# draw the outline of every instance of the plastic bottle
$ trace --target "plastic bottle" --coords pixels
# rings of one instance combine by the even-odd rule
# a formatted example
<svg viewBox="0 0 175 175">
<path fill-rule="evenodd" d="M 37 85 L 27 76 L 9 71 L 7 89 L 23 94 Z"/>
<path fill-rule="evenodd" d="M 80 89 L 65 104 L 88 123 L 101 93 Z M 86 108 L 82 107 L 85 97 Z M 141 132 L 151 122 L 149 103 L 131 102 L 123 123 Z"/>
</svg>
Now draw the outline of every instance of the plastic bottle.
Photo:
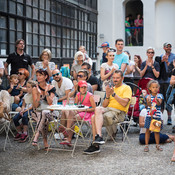
<svg viewBox="0 0 175 175">
<path fill-rule="evenodd" d="M 53 103 L 51 104 L 56 105 L 57 105 L 58 100 L 56 96 L 53 98 Z"/>
</svg>

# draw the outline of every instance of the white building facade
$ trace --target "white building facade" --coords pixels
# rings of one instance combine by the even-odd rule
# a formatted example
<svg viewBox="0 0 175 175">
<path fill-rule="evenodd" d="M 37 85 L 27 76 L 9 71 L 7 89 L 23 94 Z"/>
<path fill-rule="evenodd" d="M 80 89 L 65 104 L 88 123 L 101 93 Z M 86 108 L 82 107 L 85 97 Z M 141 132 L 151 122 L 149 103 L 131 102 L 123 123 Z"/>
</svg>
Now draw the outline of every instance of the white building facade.
<svg viewBox="0 0 175 175">
<path fill-rule="evenodd" d="M 125 46 L 123 50 L 128 50 L 131 54 L 133 61 L 133 56 L 136 54 L 141 56 L 142 60 L 146 60 L 146 49 L 151 46 L 155 48 L 155 56 L 158 56 L 164 53 L 163 47 L 163 43 L 168 42 L 172 43 L 172 52 L 175 52 L 175 21 L 174 23 L 175 15 L 175 0 L 107 0 L 109 1 L 103 0 L 98 0 L 98 33 L 97 42 L 99 47 L 103 42 L 108 41 L 111 47 L 115 48 L 115 39 L 122 38 L 125 42 L 125 19 L 126 15 L 131 14 L 135 18 L 137 13 L 140 13 L 143 17 L 143 41 L 142 45 L 138 46 Z M 98 61 L 102 58 L 102 49 L 98 48 L 97 52 L 99 53 Z M 97 65 L 100 66 L 100 64 Z"/>
</svg>

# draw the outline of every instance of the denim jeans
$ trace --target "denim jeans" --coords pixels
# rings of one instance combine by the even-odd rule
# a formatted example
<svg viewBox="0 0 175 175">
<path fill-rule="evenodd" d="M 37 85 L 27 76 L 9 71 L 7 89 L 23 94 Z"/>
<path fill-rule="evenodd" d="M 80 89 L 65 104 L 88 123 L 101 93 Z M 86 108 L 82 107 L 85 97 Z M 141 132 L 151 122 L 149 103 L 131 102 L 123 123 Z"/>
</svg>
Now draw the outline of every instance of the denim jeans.
<svg viewBox="0 0 175 175">
<path fill-rule="evenodd" d="M 166 95 L 166 101 L 167 99 L 166 108 L 167 111 L 172 111 L 172 106 L 174 99 L 175 92 L 175 88 L 174 88 L 170 85 L 167 90 Z"/>
<path fill-rule="evenodd" d="M 19 126 L 20 125 L 19 121 L 22 117 L 22 124 L 24 125 L 28 125 L 28 111 L 27 111 L 23 113 L 23 116 L 20 115 L 20 113 L 16 114 L 13 119 L 15 126 Z M 32 111 L 33 110 L 29 110 L 30 115 Z"/>
</svg>

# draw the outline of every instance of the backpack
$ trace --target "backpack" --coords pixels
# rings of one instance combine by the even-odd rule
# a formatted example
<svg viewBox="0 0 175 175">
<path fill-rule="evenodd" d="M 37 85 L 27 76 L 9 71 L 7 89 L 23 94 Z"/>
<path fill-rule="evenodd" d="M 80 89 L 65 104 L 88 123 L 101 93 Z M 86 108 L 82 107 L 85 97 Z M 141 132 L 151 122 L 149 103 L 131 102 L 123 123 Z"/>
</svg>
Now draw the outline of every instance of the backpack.
<svg viewBox="0 0 175 175">
<path fill-rule="evenodd" d="M 63 77 L 71 78 L 70 73 L 70 69 L 67 67 L 62 66 L 60 70 L 60 72 L 61 72 Z"/>
</svg>

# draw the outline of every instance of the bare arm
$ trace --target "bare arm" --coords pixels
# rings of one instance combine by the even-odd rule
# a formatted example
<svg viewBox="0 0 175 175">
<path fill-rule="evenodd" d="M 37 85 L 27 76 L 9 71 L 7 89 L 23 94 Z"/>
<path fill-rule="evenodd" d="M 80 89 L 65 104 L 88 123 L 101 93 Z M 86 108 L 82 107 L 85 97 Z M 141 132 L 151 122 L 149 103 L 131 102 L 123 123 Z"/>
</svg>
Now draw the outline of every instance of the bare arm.
<svg viewBox="0 0 175 175">
<path fill-rule="evenodd" d="M 88 112 L 91 112 L 95 110 L 96 106 L 93 96 L 91 96 L 90 99 L 90 101 L 92 108 L 87 109 Z"/>
<path fill-rule="evenodd" d="M 143 77 L 144 76 L 147 69 L 147 64 L 146 64 L 143 70 L 140 71 L 140 76 Z"/>
<path fill-rule="evenodd" d="M 124 72 L 127 66 L 127 64 L 126 63 L 122 63 L 121 67 L 121 71 Z"/>
<path fill-rule="evenodd" d="M 68 98 L 68 94 L 72 91 L 70 89 L 65 91 L 65 96 L 63 96 L 63 97 L 58 99 L 59 103 L 60 102 L 67 99 Z"/>
<path fill-rule="evenodd" d="M 35 67 L 32 63 L 31 67 L 32 71 L 31 78 L 29 79 L 33 79 L 35 74 Z"/>
<path fill-rule="evenodd" d="M 152 69 L 153 73 L 157 79 L 159 77 L 160 73 L 161 72 L 157 71 L 156 70 L 152 65 Z"/>
<path fill-rule="evenodd" d="M 143 128 L 145 124 L 144 118 L 145 117 L 139 116 L 139 127 L 142 128 Z"/>
<path fill-rule="evenodd" d="M 129 98 L 122 98 L 120 97 L 116 94 L 114 98 L 115 98 L 116 101 L 120 104 L 125 107 L 127 106 L 130 100 Z"/>
<path fill-rule="evenodd" d="M 0 68 L 0 76 L 1 78 L 4 74 L 4 68 Z"/>
</svg>

